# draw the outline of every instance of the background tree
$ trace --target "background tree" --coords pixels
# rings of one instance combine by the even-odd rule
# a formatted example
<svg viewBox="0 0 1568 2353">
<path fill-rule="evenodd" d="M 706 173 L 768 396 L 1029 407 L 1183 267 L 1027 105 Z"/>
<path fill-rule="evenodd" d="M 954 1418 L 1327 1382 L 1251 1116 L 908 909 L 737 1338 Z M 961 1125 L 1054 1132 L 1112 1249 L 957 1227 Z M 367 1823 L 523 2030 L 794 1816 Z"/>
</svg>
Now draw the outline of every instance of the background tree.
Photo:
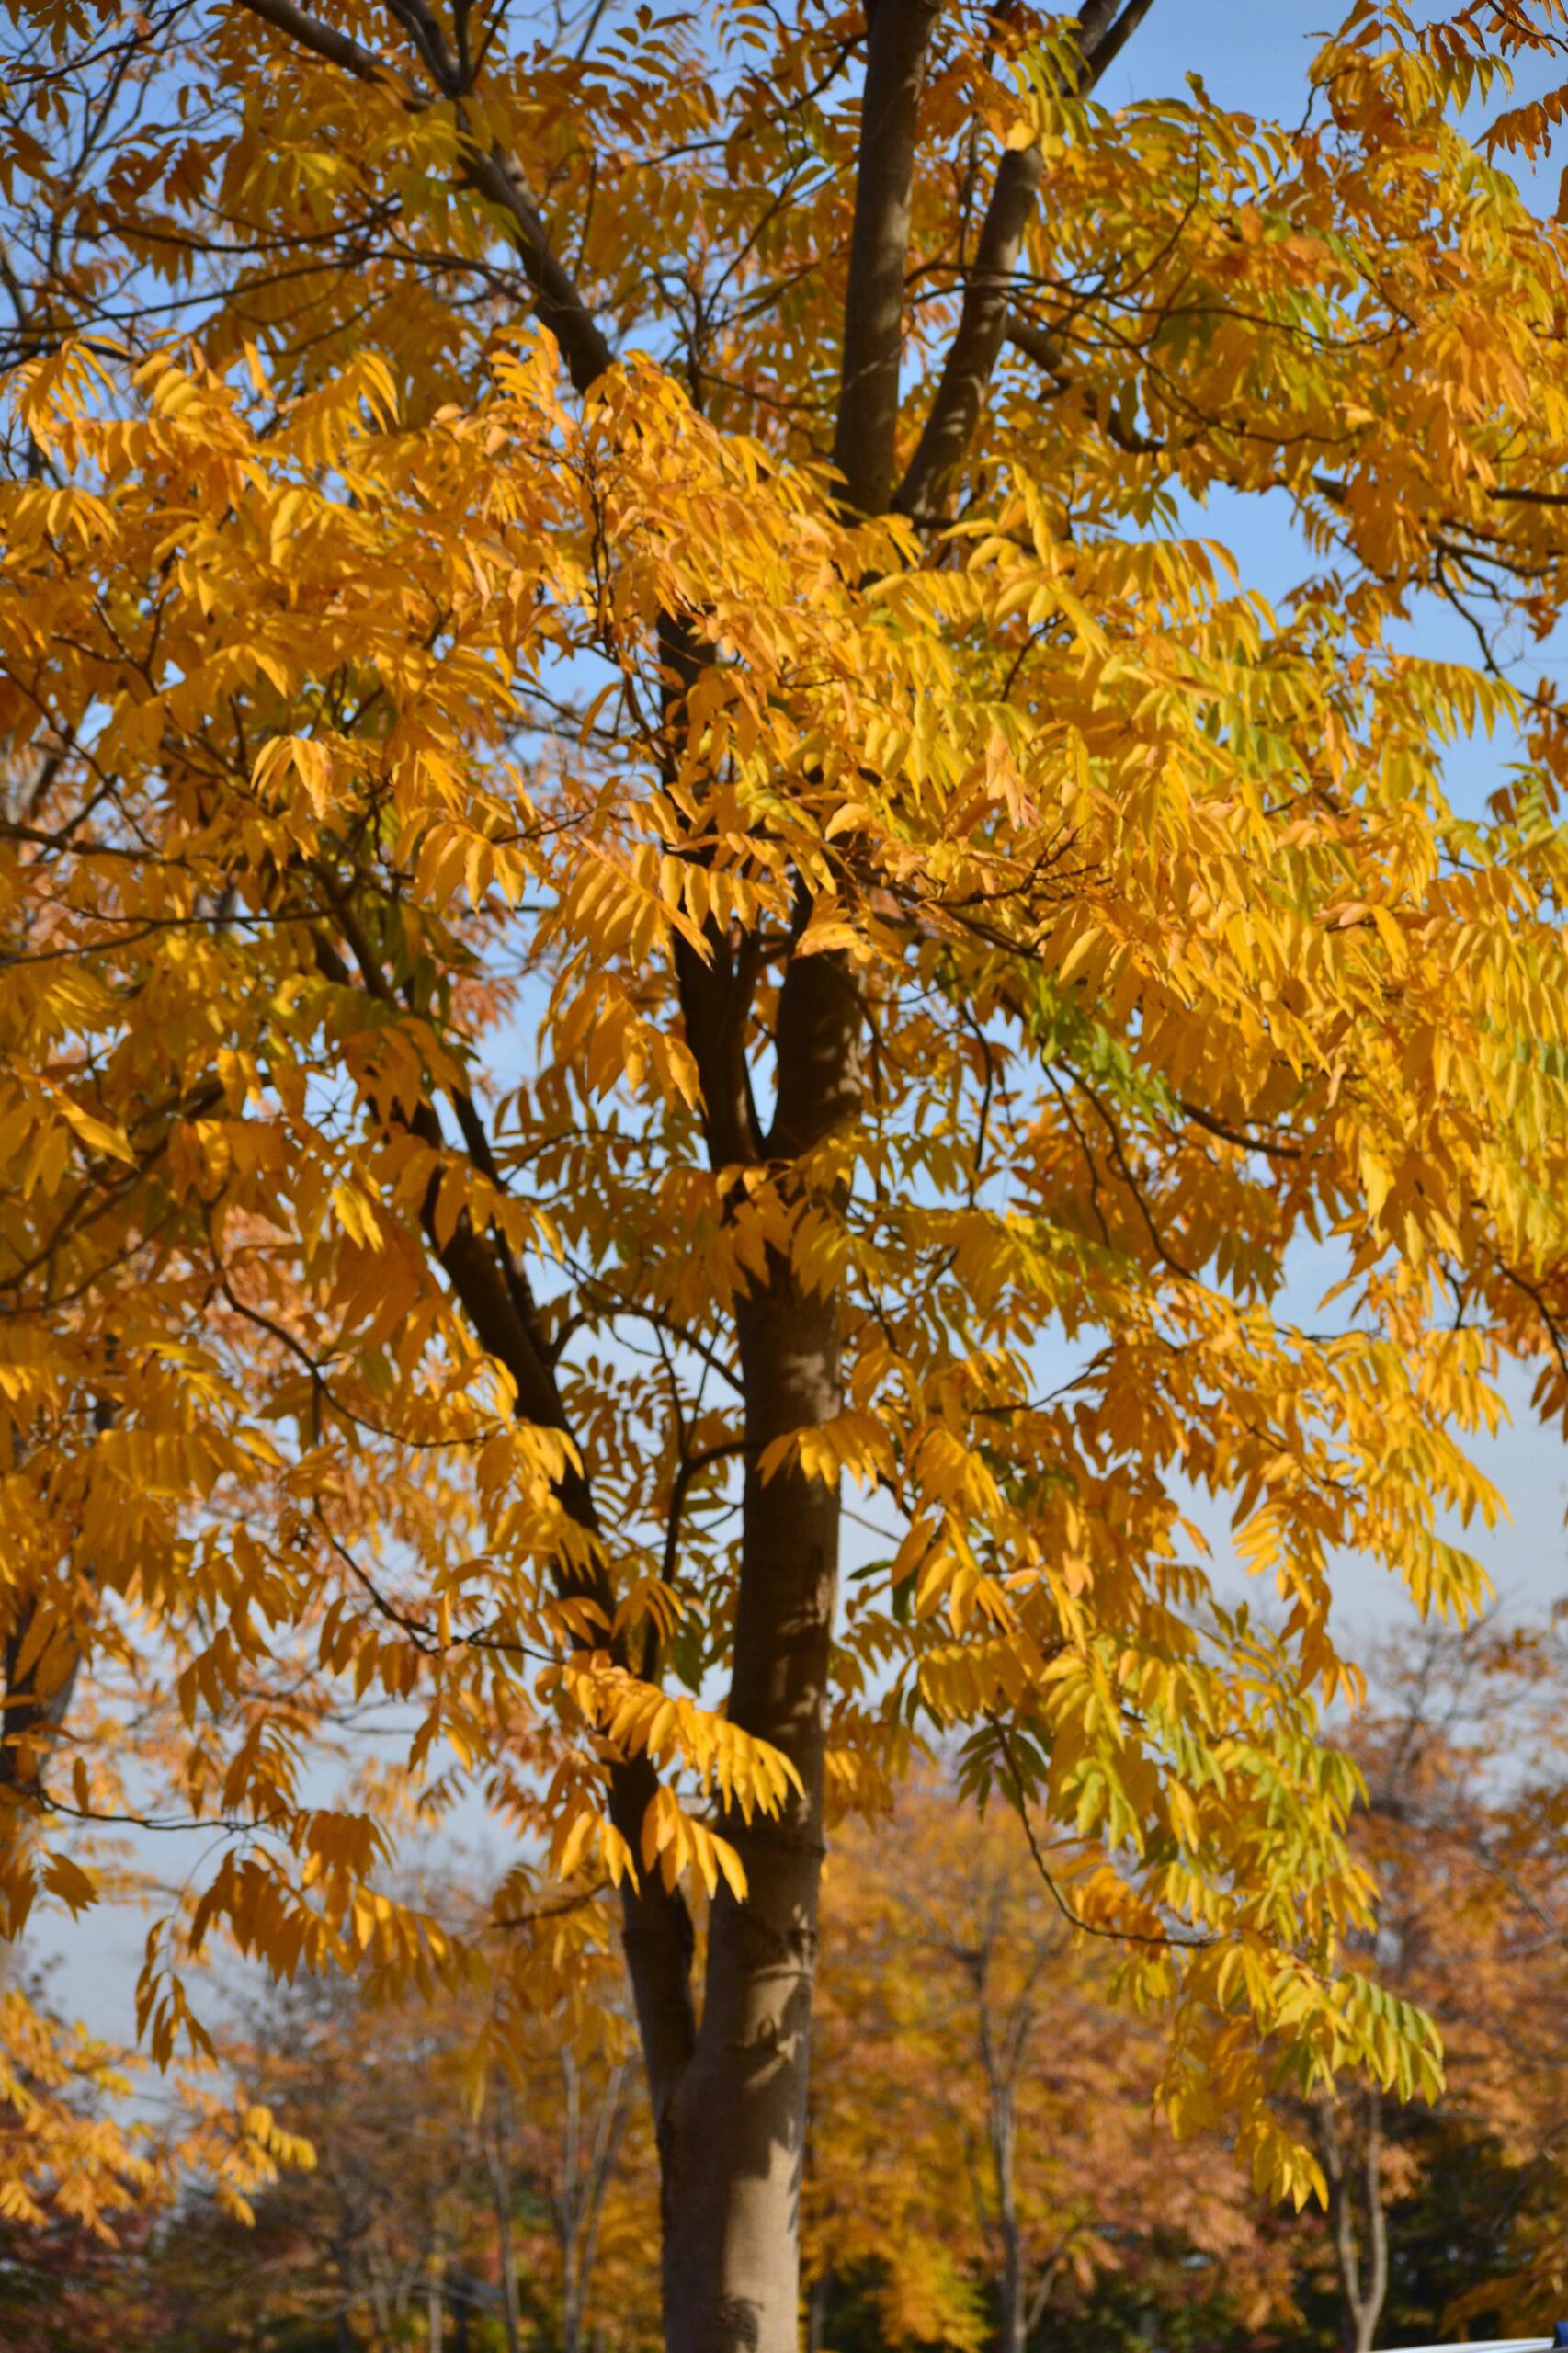
<svg viewBox="0 0 1568 2353">
<path fill-rule="evenodd" d="M 1104 1942 L 1084 1937 L 1051 1900 L 1015 1815 L 994 1804 L 976 1822 L 955 1810 L 946 1775 L 928 1770 L 902 1790 L 897 1822 L 857 1824 L 835 1843 L 824 1900 L 831 1959 L 824 1970 L 806 2194 L 807 2302 L 829 2344 L 847 2290 L 872 2302 L 883 2343 L 997 2347 L 1009 2353 L 1052 2336 L 1064 2311 L 1093 2309 L 1097 2282 L 1123 2268 L 1147 2280 L 1165 2270 L 1164 2306 L 1200 2290 L 1222 2262 L 1234 2310 L 1249 2328 L 1263 2328 L 1289 2294 L 1283 2271 L 1271 2271 L 1244 2178 L 1219 2141 L 1196 2144 L 1183 2165 L 1151 2129 L 1152 2091 L 1160 2073 L 1160 2037 L 1119 2002 Z"/>
<path fill-rule="evenodd" d="M 185 1919 L 154 1929 L 142 1995 L 153 2054 L 193 2036 L 184 1956 L 223 1936 L 276 1971 L 358 1969 L 373 1997 L 472 1971 L 549 2007 L 599 1947 L 573 1907 L 616 1882 L 660 2161 L 666 2342 L 771 2351 L 795 2340 L 799 2194 L 826 1790 L 880 1798 L 916 1730 L 968 1733 L 967 1789 L 1002 1785 L 1074 1855 L 1064 1903 L 1129 1941 L 1131 1993 L 1172 2019 L 1162 2098 L 1182 2130 L 1230 2120 L 1260 2185 L 1303 2196 L 1317 2177 L 1278 2103 L 1358 2067 L 1402 2093 L 1436 2079 L 1428 2031 L 1341 1952 L 1371 1901 L 1344 1837 L 1356 1777 L 1319 1738 L 1319 1705 L 1353 1679 L 1329 1608 L 1339 1552 L 1381 1561 L 1427 1607 L 1463 1610 L 1480 1580 L 1440 1526 L 1495 1507 L 1461 1440 L 1494 1415 L 1496 1351 L 1547 1349 L 1542 1410 L 1562 1409 L 1562 727 L 1552 691 L 1495 677 L 1493 621 L 1549 632 L 1563 587 L 1562 227 L 1536 218 L 1493 159 L 1545 141 L 1558 95 L 1460 130 L 1506 58 L 1556 59 L 1556 9 L 1470 6 L 1432 26 L 1358 6 L 1315 62 L 1306 120 L 1277 127 L 1183 98 L 1101 102 L 1149 0 L 1054 15 L 905 0 L 762 19 L 745 6 L 512 24 L 502 10 L 258 0 L 122 17 L 97 0 L 23 0 L 4 74 L 13 356 L 0 603 L 3 1378 L 7 1933 L 62 1884 L 67 1824 L 125 1813 L 219 1832 Z M 432 1809 L 477 1790 L 520 1853 L 494 1916 L 464 1940 L 395 1892 L 389 1809 L 317 1802 L 321 1749 L 380 1703 Z M 1321 566 L 1277 616 L 1176 527 L 1185 501 L 1218 487 L 1289 503 Z M 1193 1490 L 1221 1500 L 1286 1607 L 1277 1637 L 1221 1599 L 1186 1507 Z M 1515 719 L 1525 755 L 1485 820 L 1449 805 L 1442 757 L 1456 733 Z M 1475 666 L 1411 656 L 1400 631 L 1427 595 L 1476 619 Z M 875 1489 L 886 1554 L 839 1586 L 844 1479 Z M 1348 1288 L 1305 1327 L 1288 1305 L 1300 1245 L 1328 1236 Z"/>
<path fill-rule="evenodd" d="M 1373 1654 L 1373 1710 L 1351 1733 L 1369 1791 L 1355 1828 L 1384 1870 L 1379 1965 L 1429 2003 L 1446 2035 L 1448 2082 L 1436 2103 L 1384 2100 L 1370 2143 L 1367 2092 L 1343 2087 L 1332 2117 L 1309 2116 L 1338 2155 L 1327 2186 L 1353 2202 L 1283 2214 L 1249 2191 L 1223 2136 L 1169 2143 L 1149 2113 L 1163 2048 L 1153 2022 L 1130 2019 L 1107 1941 L 1068 1935 L 1012 1813 L 965 1820 L 934 1768 L 905 1784 L 896 1821 L 844 1825 L 831 1856 L 804 2221 L 805 2316 L 812 2347 L 877 2353 L 925 2343 L 1000 2348 L 1011 2325 L 1004 2218 L 1012 2215 L 1022 2271 L 1057 2267 L 1030 2345 L 1210 2353 L 1297 2347 L 1339 2353 L 1367 2316 L 1346 2299 L 1346 2227 L 1357 2262 L 1374 2226 L 1385 2242 L 1389 2296 L 1369 2330 L 1378 2338 L 1528 2327 L 1550 2315 L 1562 2223 L 1561 1847 L 1563 1659 L 1557 1628 L 1493 1623 Z M 224 2056 L 272 2101 L 283 2131 L 310 2132 L 319 2162 L 261 2188 L 248 2229 L 192 2191 L 155 2220 L 132 2212 L 116 2245 L 59 2222 L 0 2234 L 0 2293 L 28 2353 L 327 2353 L 439 2341 L 447 2353 L 555 2353 L 576 2325 L 581 2342 L 639 2352 L 661 2329 L 650 2254 L 657 2222 L 657 2165 L 640 2107 L 623 2112 L 625 2057 L 581 2039 L 594 2009 L 497 2020 L 478 1990 L 372 2014 L 348 1982 L 325 1980 L 259 2000 Z M 602 2188 L 597 2261 L 579 2298 L 569 2264 L 574 2143 L 579 2184 Z M 445 1920 L 486 1908 L 453 1881 L 425 1892 Z M 1009 2029 L 1017 2046 L 1003 2108 L 993 2093 Z M 998 2153 L 1012 2155 L 1011 2198 L 1003 2198 Z M 475 2068 L 490 2074 L 477 2115 Z"/>
<path fill-rule="evenodd" d="M 1481 2313 L 1519 2327 L 1551 2309 L 1551 2284 L 1532 2276 L 1524 2253 L 1545 2210 L 1562 2211 L 1556 2181 L 1563 2093 L 1563 2006 L 1568 1849 L 1564 1847 L 1563 1658 L 1559 1614 L 1542 1626 L 1492 1620 L 1467 1632 L 1393 1644 L 1377 1664 L 1370 1713 L 1356 1726 L 1352 1746 L 1368 1781 L 1358 1838 L 1381 1890 L 1378 1926 L 1366 1961 L 1423 2005 L 1443 2033 L 1447 2084 L 1436 2106 L 1401 2110 L 1371 2086 L 1319 2096 L 1314 2124 L 1329 2190 L 1327 2230 L 1343 2347 L 1368 2353 L 1397 2308 L 1402 2329 L 1447 2326 Z M 1463 2225 L 1443 2222 L 1455 2176 L 1465 2177 Z"/>
<path fill-rule="evenodd" d="M 369 2010 L 353 1981 L 331 1974 L 267 1990 L 242 2005 L 222 2055 L 314 2152 L 314 2165 L 285 2174 L 244 2224 L 196 2186 L 121 2273 L 139 2285 L 149 2316 L 131 2341 L 168 2353 L 209 2353 L 213 2347 L 300 2353 L 423 2342 L 460 2353 L 517 2353 L 521 2347 L 640 2348 L 658 2338 L 657 2283 L 649 2260 L 657 2211 L 653 2158 L 642 2116 L 629 2098 L 631 2066 L 625 2031 L 608 2049 L 576 2039 L 569 2015 L 511 2020 L 505 2032 L 506 2072 L 495 2066 L 496 2029 L 490 2002 L 450 1989 L 393 2009 Z M 449 1879 L 435 1893 L 447 1915 L 466 1901 L 461 1881 Z"/>
<path fill-rule="evenodd" d="M 212 2210 L 236 2231 L 255 2222 L 254 2200 L 289 2171 L 310 2164 L 309 2145 L 210 2070 L 187 2072 L 160 2107 L 148 2099 L 146 2078 L 133 2058 L 66 2026 L 38 1976 L 7 1984 L 0 1996 L 0 2298 L 8 2353 L 117 2353 L 118 2347 L 164 2343 L 171 2310 L 153 2253 L 160 2226 L 198 2179 Z"/>
</svg>

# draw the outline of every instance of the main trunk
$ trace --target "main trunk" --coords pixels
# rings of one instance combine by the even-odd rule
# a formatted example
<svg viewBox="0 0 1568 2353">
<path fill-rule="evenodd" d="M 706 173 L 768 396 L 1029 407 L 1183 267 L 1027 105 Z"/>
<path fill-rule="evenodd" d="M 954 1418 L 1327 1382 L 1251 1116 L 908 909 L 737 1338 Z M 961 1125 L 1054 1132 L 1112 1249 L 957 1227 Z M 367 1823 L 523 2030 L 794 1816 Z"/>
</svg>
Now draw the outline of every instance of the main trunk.
<svg viewBox="0 0 1568 2353">
<path fill-rule="evenodd" d="M 801 1293 L 778 1266 L 764 1290 L 744 1304 L 739 1316 L 749 1452 L 731 1711 L 736 1723 L 783 1749 L 801 1775 L 802 1792 L 778 1819 L 724 1824 L 745 1865 L 748 1895 L 740 1904 L 722 1890 L 711 1911 L 703 2016 L 695 2052 L 662 2118 L 665 2313 L 667 2353 L 795 2353 L 798 2342 L 800 2193 L 822 1859 L 824 1703 L 837 1561 L 837 1489 L 787 1470 L 763 1485 L 754 1466 L 772 1437 L 827 1419 L 837 1408 L 837 1302 Z"/>
<path fill-rule="evenodd" d="M 998 2225 L 1003 2260 L 1000 2285 L 1000 2353 L 1024 2353 L 1028 2332 L 1023 2254 L 1016 2196 L 1016 2118 L 1011 2084 L 1001 2080 L 984 2005 L 986 1996 L 981 1989 L 983 2052 L 990 2085 L 990 2131 L 998 2199 Z"/>
<path fill-rule="evenodd" d="M 1028 2333 L 1025 2305 L 1025 2286 L 1017 2223 L 1010 2222 L 1004 2225 L 1004 2258 L 1001 2286 L 1001 2320 L 1000 2341 L 1001 2353 L 1025 2353 Z"/>
</svg>

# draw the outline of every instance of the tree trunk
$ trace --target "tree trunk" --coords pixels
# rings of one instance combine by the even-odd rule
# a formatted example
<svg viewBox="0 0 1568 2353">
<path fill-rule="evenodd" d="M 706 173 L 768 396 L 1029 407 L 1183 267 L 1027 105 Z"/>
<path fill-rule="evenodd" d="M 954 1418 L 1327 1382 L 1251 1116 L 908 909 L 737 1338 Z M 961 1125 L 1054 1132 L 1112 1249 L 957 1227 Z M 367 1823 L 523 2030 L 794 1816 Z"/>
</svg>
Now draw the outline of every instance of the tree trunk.
<svg viewBox="0 0 1568 2353">
<path fill-rule="evenodd" d="M 561 2052 L 560 2061 L 565 2101 L 565 2131 L 560 2190 L 555 2203 L 562 2263 L 562 2353 L 579 2353 L 582 2313 L 580 2133 L 580 2075 L 574 2053 L 569 2046 Z"/>
<path fill-rule="evenodd" d="M 488 2154 L 493 2199 L 498 2239 L 504 2324 L 507 2353 L 521 2353 L 520 2304 L 514 2239 L 510 2178 L 502 2137 L 502 2123 L 498 2117 Z"/>
<path fill-rule="evenodd" d="M 508 2353 L 522 2353 L 519 2293 L 510 2211 L 506 2211 L 501 2222 L 501 2259 L 504 2325 Z"/>
<path fill-rule="evenodd" d="M 999 2353 L 1023 2353 L 1028 2333 L 1027 2293 L 1021 2233 L 1017 2206 L 1016 2170 L 1016 2110 L 1013 2077 L 1004 2068 L 993 2031 L 987 1973 L 989 1949 L 983 1946 L 973 1971 L 978 2014 L 980 2051 L 987 2085 L 989 2140 L 997 2201 L 997 2232 L 1001 2251 Z"/>
<path fill-rule="evenodd" d="M 823 1836 L 824 1700 L 837 1562 L 839 1505 L 836 1488 L 786 1469 L 763 1485 L 755 1464 L 773 1438 L 827 1419 L 837 1410 L 838 1313 L 835 1300 L 801 1294 L 783 1267 L 775 1266 L 763 1290 L 743 1304 L 738 1319 L 746 1401 L 747 1472 L 731 1712 L 737 1724 L 784 1750 L 800 1774 L 802 1790 L 776 1820 L 723 1824 L 746 1869 L 748 1897 L 740 1904 L 722 1887 L 711 1909 L 704 2007 L 696 2052 L 661 2120 L 667 2353 L 794 2353 L 799 2342 L 799 2208 Z"/>
<path fill-rule="evenodd" d="M 598 2238 L 605 2202 L 616 2165 L 626 2117 L 630 2066 L 620 2063 L 610 2070 L 595 2122 L 592 2145 L 585 2163 L 581 2154 L 580 2087 L 575 2060 L 569 2051 L 562 2055 L 568 2097 L 569 2131 L 566 2167 L 558 2208 L 563 2273 L 562 2353 L 581 2353 L 585 2343 Z"/>
<path fill-rule="evenodd" d="M 1358 2313 L 1354 2353 L 1370 2353 L 1379 2330 L 1388 2286 L 1387 2216 L 1382 2195 L 1381 2159 L 1381 2095 L 1375 2086 L 1368 2093 L 1368 2123 L 1362 2161 L 1362 2193 L 1366 2258 L 1366 2281 Z"/>
<path fill-rule="evenodd" d="M 1379 2330 L 1388 2283 L 1387 2221 L 1382 2193 L 1381 2093 L 1374 2087 L 1366 2094 L 1366 2125 L 1358 2151 L 1346 2151 L 1331 2094 L 1321 2097 L 1315 2107 L 1316 2140 L 1329 2186 L 1329 2222 L 1340 2292 L 1342 2353 L 1370 2353 Z"/>
<path fill-rule="evenodd" d="M 1000 2353 L 1023 2353 L 1027 2339 L 1026 2293 L 1017 2217 L 1007 2212 L 1002 2217 L 1003 2268 L 1001 2286 Z"/>
<path fill-rule="evenodd" d="M 665 2353 L 795 2353 L 799 2341 L 799 2218 L 812 2002 L 817 1949 L 828 1667 L 837 1574 L 839 1491 L 789 1466 L 763 1485 L 757 1460 L 774 1438 L 828 1421 L 839 1412 L 839 1301 L 830 1291 L 802 1291 L 781 1253 L 734 1311 L 744 1389 L 746 1470 L 730 1718 L 790 1757 L 801 1786 L 778 1819 L 722 1823 L 747 1873 L 744 1904 L 722 1886 L 710 1909 L 701 2024 L 691 1990 L 692 1927 L 685 1902 L 653 1872 L 623 1890 L 623 1935 L 662 2165 Z M 847 515 L 926 511 L 930 483 L 947 485 L 967 448 L 1002 337 L 1006 284 L 1033 200 L 1039 159 L 1005 158 L 965 297 L 962 324 L 920 448 L 937 455 L 894 492 L 912 176 L 921 85 L 939 0 L 881 0 L 869 10 L 834 452 Z M 833 1213 L 798 1170 L 825 1140 L 860 1117 L 864 1082 L 859 991 L 842 952 L 790 958 L 778 987 L 774 1123 L 760 1135 L 746 1059 L 754 995 L 769 950 L 710 923 L 702 954 L 678 941 L 676 953 L 686 1039 L 699 1066 L 710 1165 L 767 1171 L 793 1212 Z M 437 1233 L 434 1183 L 425 1211 L 433 1245 L 483 1346 L 514 1373 L 519 1415 L 549 1428 L 569 1427 L 527 1278 L 493 1236 Z M 559 336 L 574 385 L 585 393 L 610 364 L 610 349 L 514 176 L 490 153 L 466 168 L 509 221 L 540 315 Z M 1085 91 L 1151 4 L 1149 0 L 1083 0 L 1073 84 Z M 683 618 L 672 612 L 660 625 L 667 727 L 677 743 L 687 694 L 708 654 Z M 657 1779 L 642 1753 L 611 1766 L 610 1814 L 634 1855 Z M 608 1572 L 572 1559 L 558 1564 L 561 1587 L 615 1614 Z M 567 1514 L 590 1538 L 598 1530 L 586 1470 L 568 1468 L 558 1488 Z M 489 1152 L 471 1102 L 453 1097 L 466 1141 L 487 1175 Z M 445 1148 L 436 1109 L 421 1105 L 409 1122 L 421 1142 Z"/>
<path fill-rule="evenodd" d="M 430 2353 L 441 2353 L 444 2336 L 443 2258 L 438 2248 L 433 2253 L 427 2289 L 427 2340 Z"/>
<path fill-rule="evenodd" d="M 81 1667 L 81 1654 L 69 1626 L 59 1622 L 47 1631 L 35 1654 L 31 1642 L 40 1599 L 35 1595 L 17 1607 L 10 1631 L 0 1647 L 0 1846 L 8 1862 L 21 1864 L 36 1836 L 42 1800 L 42 1774 L 55 1737 L 63 1729 Z M 0 1994 L 21 1977 L 22 1931 L 11 1935 L 0 1929 Z M 97 1438 L 113 1425 L 114 1407 L 101 1396 L 92 1405 L 92 1428 Z M 14 1433 L 7 1451 L 12 1470 L 20 1467 L 21 1444 Z"/>
<path fill-rule="evenodd" d="M 807 2302 L 806 2328 L 806 2353 L 823 2353 L 829 2302 L 835 2282 L 835 2271 L 830 2264 L 812 2280 Z"/>
</svg>

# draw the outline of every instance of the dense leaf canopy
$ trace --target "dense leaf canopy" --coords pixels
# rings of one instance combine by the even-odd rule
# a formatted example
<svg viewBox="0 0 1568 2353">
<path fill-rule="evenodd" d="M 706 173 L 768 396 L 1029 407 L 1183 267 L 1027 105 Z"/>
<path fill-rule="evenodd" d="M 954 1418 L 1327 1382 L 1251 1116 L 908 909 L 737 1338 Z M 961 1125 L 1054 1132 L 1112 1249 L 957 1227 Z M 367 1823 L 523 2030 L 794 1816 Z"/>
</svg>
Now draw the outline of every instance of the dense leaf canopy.
<svg viewBox="0 0 1568 2353">
<path fill-rule="evenodd" d="M 1426 1608 L 1464 1612 L 1483 1585 L 1452 1525 L 1498 1507 L 1464 1440 L 1496 1419 L 1498 1352 L 1543 1356 L 1542 1407 L 1563 1412 L 1563 724 L 1550 685 L 1500 675 L 1499 631 L 1551 631 L 1568 587 L 1568 230 L 1533 216 L 1505 167 L 1562 109 L 1509 98 L 1498 70 L 1555 57 L 1560 10 L 1479 3 L 1429 26 L 1361 5 L 1316 58 L 1304 119 L 1281 128 L 1184 96 L 1112 107 L 1096 80 L 1144 10 L 969 7 L 604 9 L 556 27 L 416 0 L 230 0 L 140 14 L 18 0 L 4 70 L 10 360 L 0 602 L 1 1607 L 10 1710 L 4 1896 L 17 1928 L 39 1893 L 85 1904 L 105 1868 L 71 1859 L 83 1823 L 148 1814 L 212 1825 L 201 1872 L 151 1935 L 142 2022 L 160 2058 L 192 2037 L 183 1956 L 221 1933 L 275 1969 L 362 1967 L 374 1992 L 456 1970 L 550 2006 L 603 1946 L 605 1885 L 621 1883 L 656 2108 L 698 2045 L 657 1957 L 759 1899 L 777 1827 L 883 1804 L 923 1741 L 962 1739 L 968 1783 L 1021 1802 L 1059 1904 L 1124 1943 L 1130 1993 L 1171 2018 L 1164 2100 L 1179 2126 L 1232 2116 L 1261 2183 L 1301 2195 L 1316 2174 L 1267 2095 L 1353 2066 L 1409 2090 L 1437 2074 L 1421 2017 L 1339 1955 L 1372 1898 L 1344 1836 L 1356 1772 L 1321 1736 L 1321 1705 L 1355 1678 L 1329 1610 L 1337 1556 L 1381 1561 Z M 493 1919 L 456 1947 L 389 1883 L 397 1824 L 477 1792 L 517 1844 Z M 1197 503 L 1221 494 L 1286 504 L 1311 546 L 1279 609 L 1237 578 Z M 1281 1607 L 1255 1616 L 1215 1577 L 1193 1499 L 1216 1498 Z M 1447 796 L 1449 748 L 1496 727 L 1499 791 L 1484 812 Z M 1441 599 L 1475 621 L 1474 662 L 1429 659 L 1409 624 Z M 876 1523 L 835 1602 L 830 1559 L 846 1482 Z M 324 1763 L 347 1745 L 356 1783 L 324 1804 Z M 1340 1286 L 1303 1324 L 1299 1269 Z M 358 1723 L 394 1733 L 372 1771 L 353 1748 Z"/>
</svg>

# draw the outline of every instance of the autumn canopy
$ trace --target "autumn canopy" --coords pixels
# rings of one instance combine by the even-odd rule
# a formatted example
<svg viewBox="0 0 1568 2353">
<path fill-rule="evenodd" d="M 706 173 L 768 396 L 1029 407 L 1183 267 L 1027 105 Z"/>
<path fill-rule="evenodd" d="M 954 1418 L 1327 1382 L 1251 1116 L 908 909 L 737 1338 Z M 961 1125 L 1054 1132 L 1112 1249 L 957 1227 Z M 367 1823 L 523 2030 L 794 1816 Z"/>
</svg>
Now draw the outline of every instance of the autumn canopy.
<svg viewBox="0 0 1568 2353">
<path fill-rule="evenodd" d="M 527 12 L 456 1 L 13 1 L 2 71 L 6 482 L 0 493 L 0 1931 L 112 1891 L 93 1833 L 147 1819 L 207 1825 L 197 1869 L 150 1915 L 142 2025 L 160 2063 L 200 2050 L 199 1959 L 227 1942 L 278 1972 L 355 1971 L 369 1999 L 483 1983 L 498 2044 L 541 2006 L 597 2000 L 607 1937 L 622 1939 L 663 2177 L 665 2335 L 680 2353 L 791 2347 L 819 1878 L 839 1823 L 887 1809 L 923 1749 L 957 1756 L 965 1797 L 1022 1809 L 1042 1905 L 1119 1941 L 1125 1999 L 1162 2024 L 1161 2105 L 1178 2131 L 1223 2122 L 1261 2188 L 1301 2197 L 1322 2177 L 1271 2095 L 1346 2074 L 1408 2092 L 1437 2080 L 1427 2022 L 1344 1954 L 1373 1899 L 1345 1836 L 1358 1782 L 1322 1711 L 1357 1686 L 1330 1605 L 1338 1561 L 1380 1562 L 1424 1609 L 1464 1615 L 1483 1581 L 1455 1537 L 1499 1502 L 1466 1458 L 1507 1355 L 1532 1360 L 1546 1422 L 1568 1410 L 1568 978 L 1562 949 L 1563 711 L 1528 658 L 1568 599 L 1568 233 L 1517 192 L 1564 108 L 1558 0 L 1482 0 L 1438 19 L 1360 5 L 1316 56 L 1305 117 L 1282 128 L 1180 93 L 1124 101 L 1146 0 L 1087 0 L 1075 17 L 958 0 Z M 488 1913 L 455 1939 L 399 1888 L 401 1828 L 480 1803 L 516 1859 Z M 26 2129 L 3 2142 L 12 2206 L 102 2197 L 113 2150 L 83 2144 L 33 2069 Z M 1221 519 L 1266 498 L 1301 534 L 1300 588 L 1272 605 L 1235 574 Z M 1492 798 L 1449 792 L 1453 746 L 1493 731 Z M 1205 1539 L 1217 1513 L 1261 1583 L 1251 1608 Z M 12 2052 L 50 2031 L 15 1985 L 3 2013 Z M 1460 616 L 1468 658 L 1433 658 L 1422 616 Z"/>
</svg>

